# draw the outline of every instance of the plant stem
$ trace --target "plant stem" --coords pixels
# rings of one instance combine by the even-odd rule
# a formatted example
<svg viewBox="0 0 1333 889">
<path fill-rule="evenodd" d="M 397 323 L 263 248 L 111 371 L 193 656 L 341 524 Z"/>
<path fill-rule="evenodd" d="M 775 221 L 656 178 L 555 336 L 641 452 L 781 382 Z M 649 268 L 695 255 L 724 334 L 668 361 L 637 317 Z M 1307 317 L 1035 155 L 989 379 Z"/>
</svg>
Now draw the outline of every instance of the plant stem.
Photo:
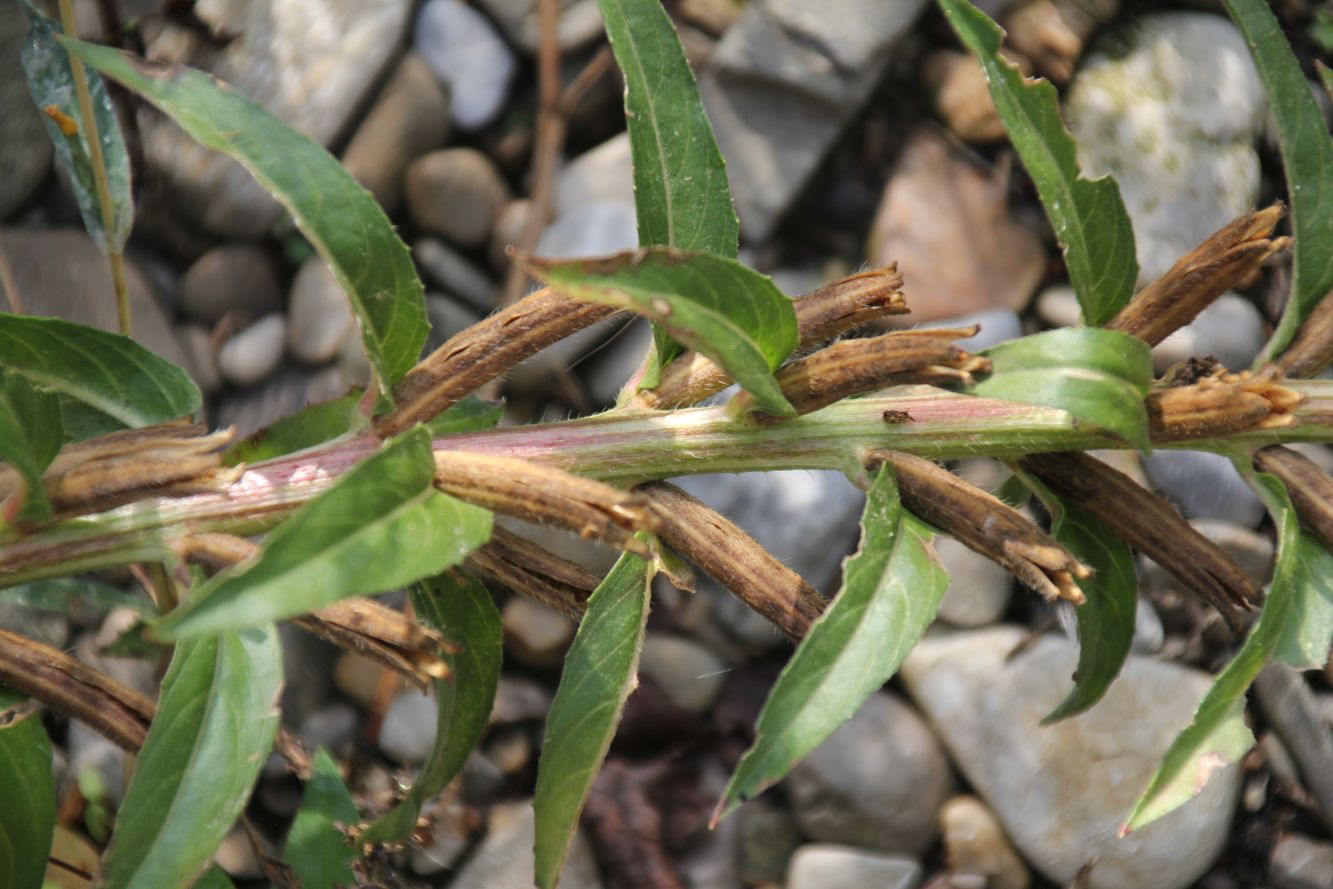
<svg viewBox="0 0 1333 889">
<path fill-rule="evenodd" d="M 1033 453 L 1127 447 L 1126 443 L 1086 427 L 1061 410 L 953 393 L 926 387 L 911 387 L 872 397 L 848 400 L 786 422 L 761 426 L 732 418 L 724 406 L 635 415 L 616 414 L 542 425 L 498 429 L 435 439 L 436 450 L 518 458 L 622 486 L 688 474 L 829 468 L 857 475 L 871 450 L 893 449 L 932 459 L 1017 456 Z M 132 562 L 172 560 L 183 535 L 213 532 L 247 535 L 266 530 L 324 491 L 380 445 L 374 436 L 340 441 L 252 466 L 224 492 L 145 500 L 102 513 L 62 522 L 0 546 L 0 586 Z M 1302 441 L 1333 442 L 1333 381 L 1286 381 L 1287 386 L 1305 396 L 1292 425 L 1160 444 L 1174 449 L 1231 450 Z"/>
<path fill-rule="evenodd" d="M 130 308 L 122 253 L 111 244 L 114 221 L 112 202 L 103 153 L 84 66 L 79 59 L 70 54 L 69 61 L 79 107 L 84 138 L 88 147 L 93 173 L 117 306 L 119 332 L 127 337 L 132 335 Z M 59 0 L 61 27 L 65 34 L 76 37 L 76 27 L 71 0 Z"/>
</svg>

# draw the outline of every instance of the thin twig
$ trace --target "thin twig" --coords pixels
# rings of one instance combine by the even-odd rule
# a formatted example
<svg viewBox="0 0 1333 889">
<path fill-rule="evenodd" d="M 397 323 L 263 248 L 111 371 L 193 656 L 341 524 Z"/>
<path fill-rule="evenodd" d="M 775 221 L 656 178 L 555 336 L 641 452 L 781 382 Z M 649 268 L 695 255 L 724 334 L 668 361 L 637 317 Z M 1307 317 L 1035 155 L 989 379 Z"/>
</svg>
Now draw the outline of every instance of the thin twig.
<svg viewBox="0 0 1333 889">
<path fill-rule="evenodd" d="M 88 147 L 96 188 L 117 306 L 119 332 L 127 337 L 132 335 L 129 299 L 122 253 L 112 245 L 114 216 L 106 168 L 85 71 L 80 60 L 70 54 L 69 60 L 83 127 L 83 137 Z M 58 0 L 62 31 L 72 37 L 77 34 L 72 4 L 72 0 Z"/>
</svg>

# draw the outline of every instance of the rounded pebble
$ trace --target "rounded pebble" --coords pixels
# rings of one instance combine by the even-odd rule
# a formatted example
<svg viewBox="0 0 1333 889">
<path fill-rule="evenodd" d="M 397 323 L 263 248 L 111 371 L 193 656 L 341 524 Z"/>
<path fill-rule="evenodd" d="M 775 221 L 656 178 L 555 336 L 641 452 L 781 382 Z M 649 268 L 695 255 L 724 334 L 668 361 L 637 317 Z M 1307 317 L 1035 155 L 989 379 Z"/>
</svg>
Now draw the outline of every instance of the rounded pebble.
<svg viewBox="0 0 1333 889">
<path fill-rule="evenodd" d="M 307 364 L 318 365 L 332 360 L 350 331 L 355 328 L 355 318 L 346 295 L 326 263 L 319 256 L 308 259 L 301 267 L 293 284 L 290 297 L 288 324 L 288 348 L 293 357 Z"/>
<path fill-rule="evenodd" d="M 465 247 L 476 247 L 487 241 L 498 213 L 510 197 L 509 190 L 494 162 L 482 152 L 469 148 L 454 148 L 431 152 L 417 159 L 408 167 L 405 186 L 408 208 L 414 221 L 423 229 Z"/>
<path fill-rule="evenodd" d="M 280 314 L 274 313 L 264 317 L 229 338 L 219 349 L 217 360 L 219 370 L 223 378 L 234 385 L 246 387 L 255 385 L 269 376 L 278 366 L 282 358 L 287 326 L 286 319 Z"/>
<path fill-rule="evenodd" d="M 281 307 L 282 293 L 276 266 L 269 252 L 259 246 L 243 243 L 233 243 L 211 249 L 198 258 L 187 270 L 179 281 L 178 300 L 182 311 L 192 319 L 206 326 L 214 325 L 231 310 L 252 318 L 276 311 Z"/>
<path fill-rule="evenodd" d="M 428 0 L 418 14 L 414 36 L 414 48 L 438 78 L 450 88 L 450 115 L 455 124 L 464 131 L 473 131 L 491 122 L 504 106 L 516 68 L 514 55 L 483 13 L 458 0 Z"/>
</svg>

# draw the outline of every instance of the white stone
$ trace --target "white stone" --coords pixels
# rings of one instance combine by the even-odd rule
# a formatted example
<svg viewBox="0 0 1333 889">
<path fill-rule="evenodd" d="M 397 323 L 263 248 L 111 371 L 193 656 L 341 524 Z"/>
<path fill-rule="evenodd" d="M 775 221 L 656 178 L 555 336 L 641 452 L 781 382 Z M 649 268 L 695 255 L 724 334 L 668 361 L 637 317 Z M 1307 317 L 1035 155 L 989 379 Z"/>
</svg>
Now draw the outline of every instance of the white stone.
<svg viewBox="0 0 1333 889">
<path fill-rule="evenodd" d="M 1256 495 L 1241 478 L 1229 458 L 1211 452 L 1158 449 L 1142 460 L 1143 468 L 1155 487 L 1179 506 L 1182 513 L 1189 519 L 1222 519 L 1247 528 L 1255 528 L 1265 515 L 1264 507 Z"/>
<path fill-rule="evenodd" d="M 504 106 L 515 71 L 517 60 L 483 13 L 457 0 L 428 0 L 417 16 L 413 47 L 440 80 L 450 88 L 450 113 L 453 121 L 462 131 L 473 131 L 491 122 Z"/>
<path fill-rule="evenodd" d="M 556 217 L 564 215 L 596 201 L 612 201 L 633 206 L 634 200 L 634 188 L 629 137 L 626 131 L 585 152 L 568 163 L 560 172 L 556 180 L 553 195 L 553 212 Z"/>
<path fill-rule="evenodd" d="M 1002 616 L 1009 602 L 1013 585 L 1011 576 L 1005 569 L 986 557 L 975 552 L 953 538 L 941 536 L 935 539 L 935 549 L 941 563 L 949 573 L 950 581 L 939 606 L 938 615 L 941 620 L 958 627 L 977 627 L 993 623 Z"/>
<path fill-rule="evenodd" d="M 650 633 L 645 639 L 640 660 L 640 674 L 652 679 L 673 702 L 685 710 L 701 713 L 710 707 L 721 691 L 725 677 L 726 667 L 714 654 L 689 639 Z"/>
<path fill-rule="evenodd" d="M 341 345 L 355 325 L 355 318 L 346 295 L 327 264 L 319 256 L 307 260 L 300 268 L 293 283 L 289 303 L 288 349 L 294 358 L 308 364 L 322 364 L 334 359 Z"/>
<path fill-rule="evenodd" d="M 218 368 L 224 379 L 237 386 L 253 386 L 268 377 L 278 366 L 281 361 L 286 333 L 286 320 L 283 315 L 275 313 L 264 317 L 230 337 L 219 349 L 217 359 Z"/>
<path fill-rule="evenodd" d="M 1240 786 L 1240 771 L 1233 765 L 1218 770 L 1198 797 L 1120 840 L 1117 832 L 1175 737 L 1188 724 L 1199 701 L 1212 683 L 1210 675 L 1132 655 L 1103 700 L 1085 714 L 1043 728 L 1038 724 L 1069 692 L 1078 649 L 1059 637 L 1046 636 L 1012 660 L 1008 656 L 1028 632 L 1020 627 L 998 627 L 985 630 L 929 637 L 920 642 L 899 671 L 908 690 L 936 727 L 958 767 L 1000 820 L 1011 840 L 1030 862 L 1057 884 L 1068 884 L 1088 862 L 1094 861 L 1087 889 L 1128 889 L 1145 886 L 1174 889 L 1190 885 L 1211 866 L 1227 840 Z"/>
<path fill-rule="evenodd" d="M 1263 129 L 1267 104 L 1264 89 L 1242 35 L 1222 16 L 1200 12 L 1166 12 L 1140 16 L 1118 34 L 1109 35 L 1083 61 L 1062 108 L 1079 147 L 1079 159 L 1085 176 L 1115 175 L 1133 222 L 1142 285 L 1159 278 L 1177 259 L 1223 225 L 1252 208 L 1259 194 L 1259 160 L 1253 144 Z"/>
<path fill-rule="evenodd" d="M 800 847 L 791 860 L 786 881 L 786 889 L 915 889 L 921 881 L 921 866 L 916 860 L 906 856 L 888 855 L 848 846 L 829 844 L 812 844 Z"/>
</svg>

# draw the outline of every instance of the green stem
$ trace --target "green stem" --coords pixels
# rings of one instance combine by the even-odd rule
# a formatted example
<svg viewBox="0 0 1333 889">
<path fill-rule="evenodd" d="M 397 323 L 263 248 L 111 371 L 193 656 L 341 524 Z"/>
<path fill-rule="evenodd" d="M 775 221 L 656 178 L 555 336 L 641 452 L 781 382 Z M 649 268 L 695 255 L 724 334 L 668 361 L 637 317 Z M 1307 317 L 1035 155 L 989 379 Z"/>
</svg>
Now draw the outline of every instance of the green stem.
<svg viewBox="0 0 1333 889">
<path fill-rule="evenodd" d="M 557 423 L 499 429 L 435 439 L 435 449 L 512 456 L 623 486 L 680 475 L 789 469 L 832 469 L 858 475 L 868 449 L 889 448 L 939 460 L 978 456 L 1005 458 L 1031 453 L 1128 447 L 1124 442 L 1082 427 L 1067 413 L 1054 409 L 923 388 L 848 400 L 791 421 L 759 426 L 729 417 L 724 406 L 635 415 L 615 414 Z M 246 535 L 263 532 L 324 491 L 380 445 L 374 437 L 360 437 L 254 465 L 224 491 L 177 498 L 151 498 L 103 513 L 62 522 L 0 546 L 0 586 L 129 563 L 172 559 L 174 540 L 187 533 L 218 532 Z M 1293 426 L 1160 445 L 1165 448 L 1228 451 L 1286 442 L 1333 442 L 1333 381 L 1288 381 L 1283 384 L 1307 396 Z"/>
<path fill-rule="evenodd" d="M 103 153 L 84 67 L 79 59 L 70 54 L 69 59 L 79 109 L 84 137 L 88 147 L 94 178 L 117 306 L 119 332 L 127 337 L 132 335 L 129 299 L 122 253 L 111 246 L 111 238 L 114 225 L 113 207 Z M 71 0 L 59 0 L 61 27 L 65 34 L 76 36 L 76 27 Z"/>
</svg>

